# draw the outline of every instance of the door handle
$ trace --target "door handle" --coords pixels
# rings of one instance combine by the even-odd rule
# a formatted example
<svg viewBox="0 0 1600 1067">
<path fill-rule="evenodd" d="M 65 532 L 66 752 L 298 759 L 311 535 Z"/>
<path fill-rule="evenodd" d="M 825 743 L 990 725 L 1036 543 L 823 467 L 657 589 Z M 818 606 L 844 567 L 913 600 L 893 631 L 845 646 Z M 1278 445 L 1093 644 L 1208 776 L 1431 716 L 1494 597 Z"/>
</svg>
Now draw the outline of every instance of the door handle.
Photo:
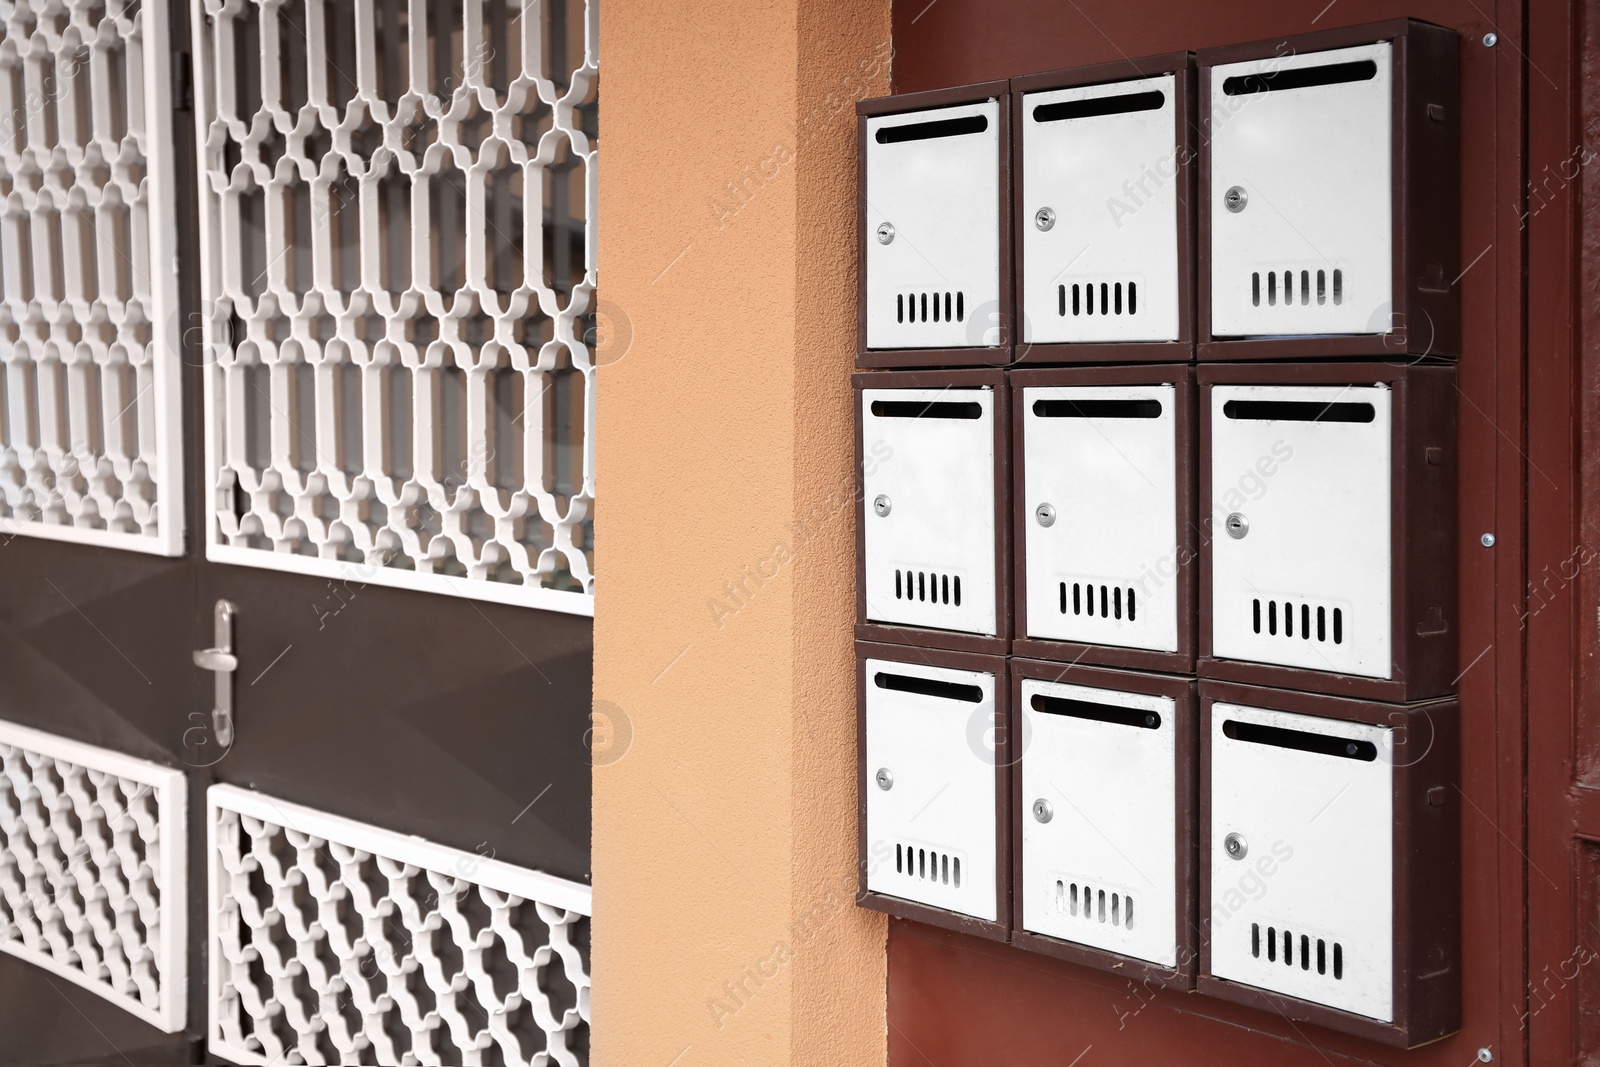
<svg viewBox="0 0 1600 1067">
<path fill-rule="evenodd" d="M 231 747 L 233 740 L 233 675 L 239 665 L 232 648 L 232 622 L 237 607 L 225 599 L 218 599 L 214 611 L 214 647 L 193 651 L 193 661 L 197 667 L 214 673 L 214 704 L 212 712 L 212 724 L 217 743 L 225 749 Z"/>
</svg>

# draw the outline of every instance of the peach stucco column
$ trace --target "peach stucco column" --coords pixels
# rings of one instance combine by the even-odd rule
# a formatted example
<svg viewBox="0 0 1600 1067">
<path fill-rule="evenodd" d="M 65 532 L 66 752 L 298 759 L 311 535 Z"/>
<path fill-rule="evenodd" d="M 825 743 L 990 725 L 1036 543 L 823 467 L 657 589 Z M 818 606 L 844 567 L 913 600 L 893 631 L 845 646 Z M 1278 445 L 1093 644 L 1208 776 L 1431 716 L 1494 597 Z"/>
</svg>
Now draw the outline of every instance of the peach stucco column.
<svg viewBox="0 0 1600 1067">
<path fill-rule="evenodd" d="M 888 0 L 601 0 L 598 389 L 595 668 L 593 1036 L 595 1067 L 881 1065 L 885 1055 L 884 922 L 854 906 L 856 834 L 853 669 L 853 494 L 849 377 L 855 340 L 855 99 L 886 93 L 890 61 Z"/>
</svg>

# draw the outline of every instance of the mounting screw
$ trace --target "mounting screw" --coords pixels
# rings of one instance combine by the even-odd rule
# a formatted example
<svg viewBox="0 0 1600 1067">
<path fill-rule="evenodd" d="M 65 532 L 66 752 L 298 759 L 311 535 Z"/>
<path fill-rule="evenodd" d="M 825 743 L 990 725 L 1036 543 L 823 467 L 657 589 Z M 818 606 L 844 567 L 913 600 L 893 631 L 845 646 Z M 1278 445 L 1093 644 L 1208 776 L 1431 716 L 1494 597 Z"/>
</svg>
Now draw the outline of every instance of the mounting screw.
<svg viewBox="0 0 1600 1067">
<path fill-rule="evenodd" d="M 876 771 L 875 780 L 880 789 L 887 791 L 893 787 L 893 776 L 888 768 L 881 768 Z"/>
<path fill-rule="evenodd" d="M 1041 527 L 1047 528 L 1053 525 L 1056 518 L 1055 510 L 1051 504 L 1047 503 L 1041 503 L 1035 511 L 1037 521 Z"/>
<path fill-rule="evenodd" d="M 1224 840 L 1223 846 L 1226 853 L 1229 857 L 1235 860 L 1243 859 L 1247 855 L 1248 846 L 1244 837 L 1237 833 L 1229 833 Z"/>
<path fill-rule="evenodd" d="M 886 494 L 880 494 L 874 499 L 873 508 L 876 514 L 881 517 L 886 516 L 890 513 L 892 507 L 890 499 Z"/>
<path fill-rule="evenodd" d="M 1482 42 L 1485 47 L 1494 47 L 1497 43 L 1498 39 L 1497 34 L 1492 31 L 1483 35 Z M 1480 1050 L 1480 1057 L 1488 1051 L 1486 1050 Z M 1488 1063 L 1488 1060 L 1483 1061 Z"/>
<path fill-rule="evenodd" d="M 1494 533 L 1485 532 L 1481 535 L 1480 540 L 1481 544 L 1486 548 L 1495 546 L 1496 540 Z"/>
<path fill-rule="evenodd" d="M 1249 520 L 1241 513 L 1232 513 L 1225 519 L 1225 528 L 1230 537 L 1234 539 L 1243 539 L 1249 531 Z"/>
<path fill-rule="evenodd" d="M 1046 800 L 1041 798 L 1034 801 L 1032 808 L 1033 815 L 1038 822 L 1043 823 L 1049 823 L 1053 817 L 1053 806 Z"/>
<path fill-rule="evenodd" d="M 1056 219 L 1055 212 L 1050 207 L 1042 207 L 1036 212 L 1035 219 L 1036 227 L 1041 231 L 1049 231 L 1055 223 Z"/>
<path fill-rule="evenodd" d="M 1492 1051 L 1486 1047 L 1478 1049 L 1477 1057 L 1480 1062 L 1486 1063 L 1493 1062 L 1494 1057 Z"/>
<path fill-rule="evenodd" d="M 892 242 L 895 236 L 895 228 L 890 222 L 884 222 L 879 225 L 876 232 L 877 238 L 880 244 L 886 245 Z"/>
<path fill-rule="evenodd" d="M 1233 186 L 1227 190 L 1224 196 L 1224 203 L 1227 210 L 1233 213 L 1239 213 L 1247 206 L 1248 196 L 1245 190 L 1240 186 Z"/>
</svg>

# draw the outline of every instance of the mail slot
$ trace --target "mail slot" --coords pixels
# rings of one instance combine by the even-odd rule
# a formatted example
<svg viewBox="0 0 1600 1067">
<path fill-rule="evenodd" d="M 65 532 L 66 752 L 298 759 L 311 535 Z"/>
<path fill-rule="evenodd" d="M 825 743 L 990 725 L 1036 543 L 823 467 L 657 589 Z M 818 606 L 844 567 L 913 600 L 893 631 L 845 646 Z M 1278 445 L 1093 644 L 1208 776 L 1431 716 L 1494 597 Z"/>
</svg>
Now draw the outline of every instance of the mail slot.
<svg viewBox="0 0 1600 1067">
<path fill-rule="evenodd" d="M 1199 52 L 1202 104 L 1208 133 L 1201 152 L 1202 358 L 1228 359 L 1399 353 L 1453 357 L 1459 350 L 1459 201 L 1457 49 L 1455 31 L 1414 21 L 1399 21 Z"/>
<path fill-rule="evenodd" d="M 1452 699 L 1401 707 L 1202 681 L 1202 948 L 1200 991 L 1402 1047 L 1412 1047 L 1455 1031 L 1460 1023 L 1457 703 Z"/>
<path fill-rule="evenodd" d="M 1010 635 L 1009 538 L 1004 518 L 1009 501 L 1005 443 L 1009 430 L 1009 397 L 1001 371 L 970 370 L 935 372 L 879 372 L 856 374 L 858 468 L 861 479 L 857 502 L 858 540 L 858 637 L 1004 655 Z"/>
<path fill-rule="evenodd" d="M 857 107 L 861 146 L 860 199 L 859 365 L 868 366 L 1000 365 L 1009 361 L 1011 340 L 1011 238 L 1009 228 L 1010 101 L 1006 82 L 860 101 Z"/>
<path fill-rule="evenodd" d="M 1202 557 L 1200 675 L 1403 702 L 1449 693 L 1457 672 L 1455 371 L 1447 365 L 1201 365 L 1201 509 L 1208 518 Z"/>
<path fill-rule="evenodd" d="M 861 858 L 858 902 L 866 907 L 999 940 L 1006 939 L 1010 921 L 1008 807 L 1007 672 L 1004 658 L 857 644 Z"/>
<path fill-rule="evenodd" d="M 1011 376 L 1017 432 L 1015 458 L 1018 630 L 1014 646 L 1016 655 L 1188 673 L 1194 662 L 1195 525 L 1193 508 L 1194 372 L 1184 365 L 1016 371 Z"/>
<path fill-rule="evenodd" d="M 1020 361 L 1187 361 L 1191 356 L 1191 231 L 1194 179 L 1192 55 L 1178 54 L 1030 76 L 1013 81 L 1013 105 L 1017 130 L 1017 213 Z"/>
<path fill-rule="evenodd" d="M 1193 680 L 1183 678 L 1013 660 L 1013 683 L 1014 943 L 1019 947 L 1171 986 L 1192 988 L 1196 956 L 1195 932 L 1191 918 L 1194 847 L 1194 765 L 1196 748 Z"/>
</svg>

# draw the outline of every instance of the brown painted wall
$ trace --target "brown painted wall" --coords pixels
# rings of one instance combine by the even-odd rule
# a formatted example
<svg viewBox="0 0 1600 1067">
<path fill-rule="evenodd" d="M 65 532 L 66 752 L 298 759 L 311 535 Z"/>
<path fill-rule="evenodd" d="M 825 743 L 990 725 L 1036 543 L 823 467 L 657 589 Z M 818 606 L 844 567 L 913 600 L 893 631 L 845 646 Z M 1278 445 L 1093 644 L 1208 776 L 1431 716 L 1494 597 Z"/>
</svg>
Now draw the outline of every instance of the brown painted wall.
<svg viewBox="0 0 1600 1067">
<path fill-rule="evenodd" d="M 1407 16 L 1454 27 L 1461 36 L 1462 162 L 1463 335 L 1461 370 L 1460 638 L 1462 739 L 1464 1030 L 1456 1036 L 1413 1052 L 1398 1052 L 1188 994 L 1150 989 L 1139 983 L 908 922 L 892 921 L 889 936 L 889 1062 L 896 1067 L 979 1064 L 1188 1065 L 1376 1063 L 1466 1067 L 1487 1047 L 1497 1063 L 1525 1063 L 1522 1026 L 1524 925 L 1521 640 L 1516 605 L 1523 594 L 1522 342 L 1520 225 L 1522 80 L 1542 75 L 1524 70 L 1521 7 L 1464 0 L 1338 0 L 1300 5 L 1251 0 L 1227 4 L 1140 0 L 1095 4 L 1034 0 L 894 0 L 895 91 L 908 92 Z M 1478 544 L 1484 531 L 1497 533 L 1495 549 Z M 1501 38 L 1491 49 L 1481 39 L 1492 28 Z"/>
<path fill-rule="evenodd" d="M 855 844 L 851 428 L 848 379 L 854 351 L 854 100 L 887 91 L 888 4 L 829 0 L 775 0 L 771 3 L 618 1 L 600 6 L 604 75 L 599 226 L 602 347 L 598 390 L 597 460 L 603 505 L 597 519 L 595 687 L 598 737 L 594 783 L 594 1063 L 599 1067 L 882 1063 L 885 1056 L 883 919 L 854 908 Z"/>
</svg>

